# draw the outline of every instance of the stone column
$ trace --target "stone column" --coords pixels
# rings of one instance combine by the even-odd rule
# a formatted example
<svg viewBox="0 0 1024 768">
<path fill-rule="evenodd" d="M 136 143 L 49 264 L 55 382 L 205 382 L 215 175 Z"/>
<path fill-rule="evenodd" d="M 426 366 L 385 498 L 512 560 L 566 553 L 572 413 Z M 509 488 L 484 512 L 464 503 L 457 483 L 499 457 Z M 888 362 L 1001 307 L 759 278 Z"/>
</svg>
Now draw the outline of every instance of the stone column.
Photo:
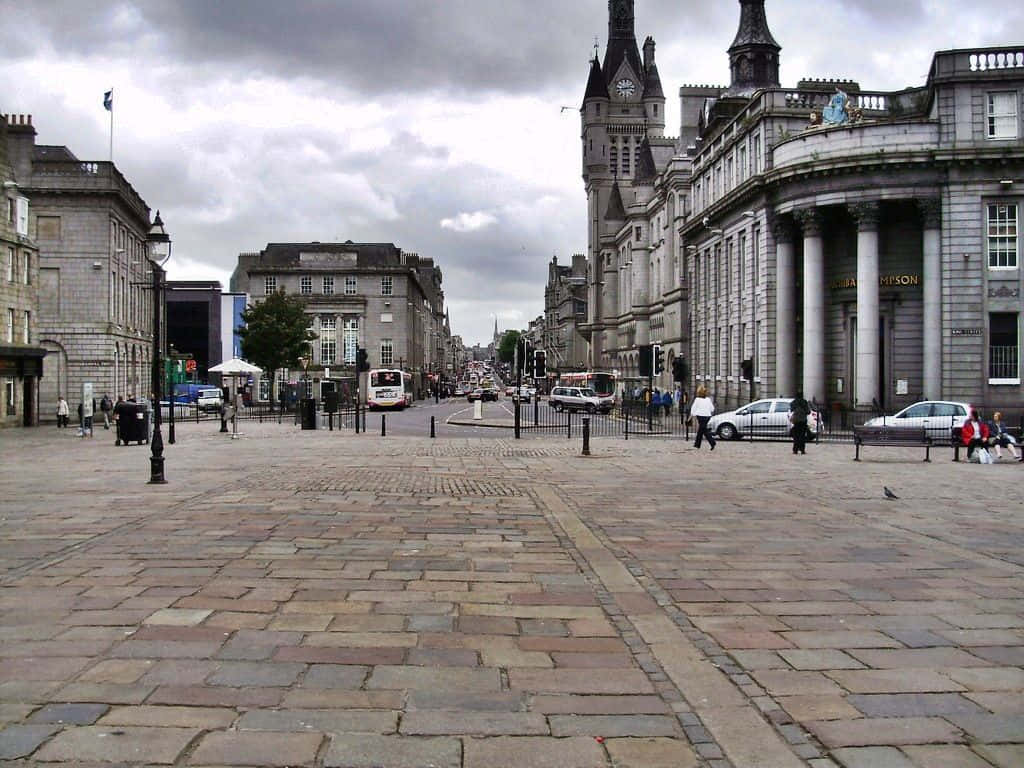
<svg viewBox="0 0 1024 768">
<path fill-rule="evenodd" d="M 848 206 L 858 226 L 857 245 L 857 311 L 856 378 L 856 407 L 870 409 L 879 398 L 879 261 L 878 240 L 879 204 L 875 202 L 867 202 Z"/>
<path fill-rule="evenodd" d="M 776 371 L 775 392 L 777 396 L 793 396 L 797 388 L 795 364 L 797 343 L 796 334 L 796 283 L 794 245 L 794 235 L 792 223 L 788 218 L 776 218 L 773 223 L 773 229 L 776 252 Z"/>
<path fill-rule="evenodd" d="M 651 264 L 652 251 L 645 247 L 640 247 L 633 250 L 632 255 L 633 262 L 631 275 L 633 280 L 632 293 L 632 300 L 635 326 L 636 330 L 635 341 L 636 346 L 650 343 L 650 323 L 648 311 L 648 306 L 650 302 Z"/>
<path fill-rule="evenodd" d="M 825 330 L 824 283 L 824 262 L 823 243 L 821 235 L 822 219 L 820 211 L 814 208 L 797 211 L 796 216 L 803 230 L 803 361 L 803 396 L 809 400 L 824 403 L 826 394 L 824 348 Z"/>
<path fill-rule="evenodd" d="M 942 285 L 941 266 L 941 200 L 936 198 L 917 201 L 923 220 L 923 392 L 926 399 L 937 399 L 942 397 L 942 348 L 941 344 L 942 314 L 941 289 Z"/>
</svg>

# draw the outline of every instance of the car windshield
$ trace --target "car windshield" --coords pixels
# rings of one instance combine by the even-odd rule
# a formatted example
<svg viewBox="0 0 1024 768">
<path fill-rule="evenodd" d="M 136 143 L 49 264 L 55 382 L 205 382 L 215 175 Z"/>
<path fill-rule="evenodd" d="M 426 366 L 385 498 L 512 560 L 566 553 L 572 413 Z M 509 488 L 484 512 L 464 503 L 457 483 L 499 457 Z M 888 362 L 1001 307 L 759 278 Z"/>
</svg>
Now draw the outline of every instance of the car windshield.
<svg viewBox="0 0 1024 768">
<path fill-rule="evenodd" d="M 585 397 L 595 397 L 596 395 L 595 391 L 590 388 L 580 388 L 580 394 Z"/>
</svg>

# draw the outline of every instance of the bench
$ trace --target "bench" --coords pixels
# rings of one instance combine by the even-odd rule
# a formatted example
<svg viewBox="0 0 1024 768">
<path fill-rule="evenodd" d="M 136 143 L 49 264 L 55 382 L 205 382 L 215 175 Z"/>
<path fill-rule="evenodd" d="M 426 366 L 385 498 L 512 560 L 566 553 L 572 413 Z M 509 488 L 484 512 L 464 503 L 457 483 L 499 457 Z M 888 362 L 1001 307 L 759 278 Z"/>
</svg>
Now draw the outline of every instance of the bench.
<svg viewBox="0 0 1024 768">
<path fill-rule="evenodd" d="M 951 444 L 953 448 L 953 462 L 960 462 L 960 452 L 961 448 L 967 448 L 963 445 L 962 438 L 962 426 L 954 426 L 951 430 Z M 1016 437 L 1018 450 L 1021 450 L 1021 457 L 1020 461 L 1024 463 L 1024 450 L 1022 450 L 1022 439 L 1021 437 L 1022 431 L 1020 427 L 1004 427 L 1008 433 Z"/>
<path fill-rule="evenodd" d="M 866 445 L 876 446 L 909 447 L 926 447 L 926 453 L 925 462 L 930 462 L 930 451 L 932 440 L 923 427 L 855 426 L 853 431 L 856 450 L 855 461 L 860 461 L 859 454 L 861 446 Z"/>
</svg>

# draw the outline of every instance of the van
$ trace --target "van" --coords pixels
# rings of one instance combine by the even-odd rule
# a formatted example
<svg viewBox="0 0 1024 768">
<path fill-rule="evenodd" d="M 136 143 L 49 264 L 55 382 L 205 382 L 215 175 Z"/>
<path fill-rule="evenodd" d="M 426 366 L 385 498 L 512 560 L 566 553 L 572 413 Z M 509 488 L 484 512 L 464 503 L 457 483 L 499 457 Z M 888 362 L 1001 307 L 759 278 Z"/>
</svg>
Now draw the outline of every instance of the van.
<svg viewBox="0 0 1024 768">
<path fill-rule="evenodd" d="M 198 392 L 196 402 L 197 406 L 200 411 L 212 411 L 219 412 L 223 404 L 223 400 L 222 391 L 217 388 L 202 389 Z"/>
</svg>

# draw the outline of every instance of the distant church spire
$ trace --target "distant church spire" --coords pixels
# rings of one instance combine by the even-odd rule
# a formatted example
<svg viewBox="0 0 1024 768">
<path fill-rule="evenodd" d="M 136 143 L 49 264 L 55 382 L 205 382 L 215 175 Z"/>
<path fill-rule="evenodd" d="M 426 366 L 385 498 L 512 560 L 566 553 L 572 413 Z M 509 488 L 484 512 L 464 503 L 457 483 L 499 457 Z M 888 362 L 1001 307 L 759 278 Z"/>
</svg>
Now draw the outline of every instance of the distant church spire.
<svg viewBox="0 0 1024 768">
<path fill-rule="evenodd" d="M 767 23 L 764 4 L 764 0 L 739 0 L 741 7 L 740 23 L 736 37 L 728 51 L 730 59 L 731 84 L 725 96 L 748 96 L 758 89 L 779 87 L 779 54 L 781 48 L 772 35 Z"/>
</svg>

